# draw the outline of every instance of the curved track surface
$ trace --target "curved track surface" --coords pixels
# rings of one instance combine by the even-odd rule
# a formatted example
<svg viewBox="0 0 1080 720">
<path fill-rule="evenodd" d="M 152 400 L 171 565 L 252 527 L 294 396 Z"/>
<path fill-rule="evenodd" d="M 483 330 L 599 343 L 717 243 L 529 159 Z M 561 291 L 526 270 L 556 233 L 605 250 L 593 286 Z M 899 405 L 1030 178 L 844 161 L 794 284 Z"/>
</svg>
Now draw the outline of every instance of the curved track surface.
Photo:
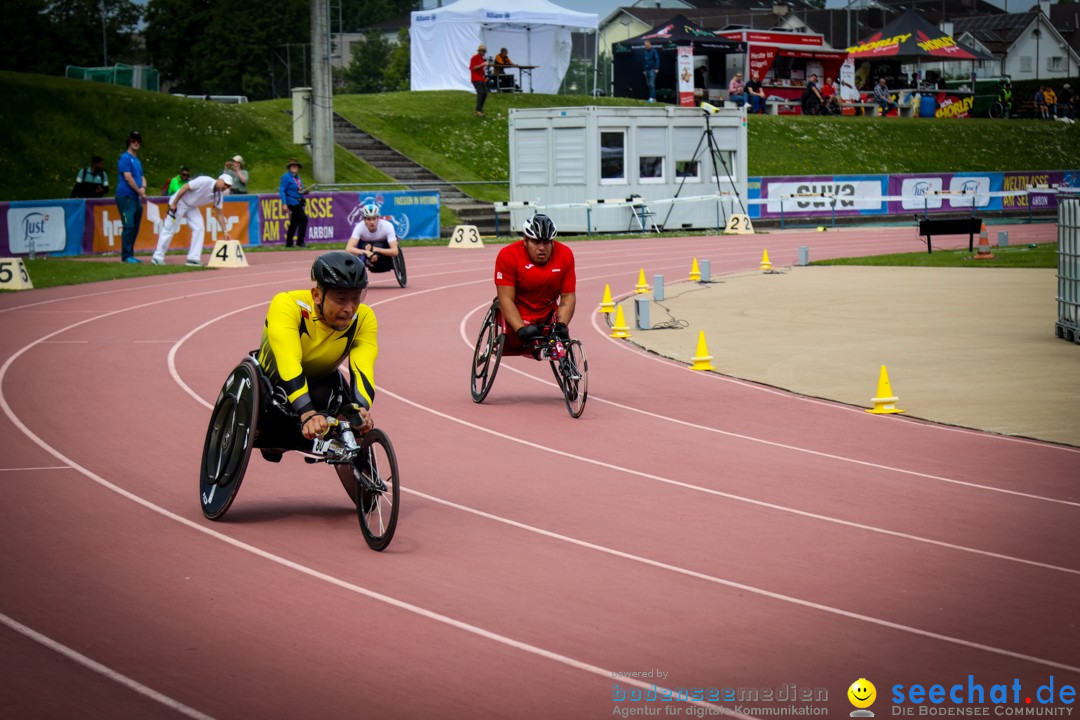
<svg viewBox="0 0 1080 720">
<path fill-rule="evenodd" d="M 590 398 L 582 419 L 570 419 L 547 367 L 522 357 L 505 360 L 487 402 L 471 403 L 466 376 L 482 311 L 494 295 L 490 274 L 496 250 L 409 249 L 409 288 L 380 275 L 367 296 L 380 321 L 375 418 L 395 442 L 405 489 L 397 535 L 385 554 L 366 549 L 350 504 L 331 470 L 289 456 L 275 466 L 254 455 L 243 488 L 223 522 L 204 521 L 197 500 L 197 466 L 210 405 L 230 368 L 257 343 L 266 303 L 275 291 L 305 286 L 312 253 L 250 254 L 251 268 L 0 296 L 2 324 L 0 481 L 6 498 L 0 559 L 0 702 L 6 717 L 214 718 L 606 718 L 625 709 L 688 717 L 728 710 L 758 717 L 789 703 L 781 699 L 700 704 L 648 702 L 650 688 L 799 688 L 829 699 L 795 705 L 847 716 L 847 686 L 862 676 L 878 685 L 877 716 L 889 715 L 893 685 L 925 684 L 1020 684 L 1019 707 L 1053 676 L 1054 688 L 1080 684 L 1080 489 L 1080 451 L 885 416 L 685 368 L 611 339 L 594 312 L 605 283 L 629 292 L 646 257 L 649 272 L 684 273 L 692 257 L 711 258 L 714 274 L 757 267 L 763 241 L 752 236 L 576 243 L 579 307 L 573 330 L 589 350 Z M 815 258 L 912 249 L 911 230 L 814 234 Z M 780 232 L 767 240 L 774 264 L 790 263 L 808 234 Z"/>
</svg>

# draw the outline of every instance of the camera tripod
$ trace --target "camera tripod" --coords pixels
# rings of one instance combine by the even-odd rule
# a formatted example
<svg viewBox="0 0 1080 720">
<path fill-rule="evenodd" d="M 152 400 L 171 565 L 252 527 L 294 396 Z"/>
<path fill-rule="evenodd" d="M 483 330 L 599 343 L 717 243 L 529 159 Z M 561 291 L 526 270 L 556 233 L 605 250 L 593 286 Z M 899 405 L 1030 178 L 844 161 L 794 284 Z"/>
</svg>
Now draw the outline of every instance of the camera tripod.
<svg viewBox="0 0 1080 720">
<path fill-rule="evenodd" d="M 691 160 L 692 163 L 697 163 L 703 150 L 707 148 L 712 159 L 712 168 L 718 196 L 722 194 L 720 182 L 720 177 L 716 171 L 718 159 L 723 168 L 743 214 L 748 214 L 746 210 L 725 158 L 717 146 L 715 139 L 711 131 L 710 118 L 711 113 L 705 109 L 705 128 L 698 142 Z M 675 193 L 673 198 L 678 198 L 682 191 L 688 175 L 684 174 Z M 674 203 L 671 203 L 661 227 L 667 227 L 667 222 L 674 207 Z"/>
</svg>

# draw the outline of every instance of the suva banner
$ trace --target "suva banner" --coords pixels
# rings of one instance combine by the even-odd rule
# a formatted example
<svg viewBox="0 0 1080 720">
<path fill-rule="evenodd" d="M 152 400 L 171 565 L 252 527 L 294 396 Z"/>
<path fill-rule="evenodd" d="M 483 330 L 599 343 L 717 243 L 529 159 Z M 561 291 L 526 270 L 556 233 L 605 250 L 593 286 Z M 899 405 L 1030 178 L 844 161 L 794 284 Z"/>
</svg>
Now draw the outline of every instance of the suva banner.
<svg viewBox="0 0 1080 720">
<path fill-rule="evenodd" d="M 27 255 L 32 245 L 34 252 L 63 255 L 120 252 L 122 224 L 114 199 L 0 202 L 0 256 Z M 399 241 L 439 238 L 440 195 L 438 191 L 368 191 L 358 192 L 311 193 L 307 198 L 308 225 L 307 240 L 312 243 L 348 240 L 356 223 L 360 221 L 360 207 L 372 202 L 379 205 L 383 216 L 394 225 Z M 240 196 L 225 196 L 223 211 L 230 234 L 250 246 L 283 244 L 289 214 L 276 194 Z M 156 247 L 160 224 L 152 222 L 144 209 L 136 246 L 136 251 L 150 251 Z M 202 209 L 206 230 L 205 242 L 208 248 L 225 235 L 208 206 Z M 170 247 L 174 249 L 184 249 L 190 241 L 190 233 L 184 221 Z M 167 197 L 149 199 L 158 205 L 162 218 L 166 213 Z"/>
</svg>

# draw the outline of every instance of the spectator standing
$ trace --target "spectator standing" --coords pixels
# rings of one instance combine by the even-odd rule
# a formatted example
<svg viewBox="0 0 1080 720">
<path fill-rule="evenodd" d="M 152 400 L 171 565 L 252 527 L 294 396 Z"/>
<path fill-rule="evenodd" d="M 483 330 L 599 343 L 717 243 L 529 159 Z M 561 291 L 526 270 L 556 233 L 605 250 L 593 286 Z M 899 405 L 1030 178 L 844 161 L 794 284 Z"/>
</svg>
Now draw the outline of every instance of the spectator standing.
<svg viewBox="0 0 1080 720">
<path fill-rule="evenodd" d="M 71 194 L 71 198 L 101 198 L 105 196 L 109 188 L 109 183 L 104 167 L 104 161 L 102 157 L 94 155 L 89 166 L 82 168 L 78 173 Z"/>
<path fill-rule="evenodd" d="M 736 103 L 739 108 L 746 104 L 747 98 L 745 91 L 745 85 L 741 72 L 736 72 L 729 83 L 728 90 L 728 99 Z"/>
<path fill-rule="evenodd" d="M 177 192 L 183 184 L 187 183 L 190 178 L 190 170 L 185 166 L 181 166 L 177 175 L 172 178 L 165 189 L 165 194 L 170 196 Z"/>
<path fill-rule="evenodd" d="M 471 81 L 475 89 L 477 95 L 476 100 L 475 115 L 482 117 L 484 116 L 483 108 L 488 93 L 486 72 L 491 63 L 484 57 L 487 49 L 483 42 L 477 47 L 477 52 L 470 60 L 469 65 Z"/>
<path fill-rule="evenodd" d="M 233 181 L 228 194 L 239 195 L 248 193 L 247 185 L 249 178 L 249 173 L 244 168 L 244 158 L 240 155 L 234 155 L 230 161 L 226 163 L 226 173 L 230 175 Z"/>
<path fill-rule="evenodd" d="M 282 202 L 287 208 L 290 215 L 286 232 L 286 247 L 292 247 L 295 239 L 297 247 L 305 247 L 308 219 L 305 208 L 306 200 L 305 196 L 309 191 L 298 174 L 303 165 L 293 157 L 287 164 L 287 172 L 281 176 L 279 187 L 279 194 Z"/>
<path fill-rule="evenodd" d="M 205 227 L 201 207 L 212 202 L 212 212 L 223 231 L 227 240 L 231 240 L 226 221 L 222 211 L 224 195 L 233 180 L 229 175 L 223 174 L 216 179 L 206 176 L 200 176 L 182 185 L 178 191 L 170 196 L 168 213 L 159 235 L 157 247 L 151 259 L 152 264 L 162 265 L 171 240 L 179 229 L 181 224 L 181 219 L 186 219 L 191 233 L 191 239 L 186 264 L 190 266 L 201 266 L 201 256 L 204 243 Z"/>
<path fill-rule="evenodd" d="M 1048 119 L 1055 119 L 1057 116 L 1057 95 L 1051 86 L 1047 85 L 1044 91 L 1044 97 L 1048 113 Z"/>
<path fill-rule="evenodd" d="M 1011 84 L 1007 79 L 1001 80 L 997 101 L 1002 105 L 1004 118 L 1009 118 L 1012 111 L 1012 89 Z"/>
<path fill-rule="evenodd" d="M 644 74 L 648 91 L 648 102 L 652 103 L 656 101 L 656 80 L 660 66 L 660 59 L 658 51 L 653 48 L 650 40 L 644 40 L 644 54 L 643 58 L 644 66 Z"/>
<path fill-rule="evenodd" d="M 807 82 L 801 98 L 801 108 L 804 115 L 819 115 L 823 99 L 821 92 L 817 85 L 818 77 L 816 74 L 811 74 Z"/>
<path fill-rule="evenodd" d="M 897 103 L 891 99 L 891 94 L 887 86 L 887 82 L 885 78 L 881 77 L 873 92 L 874 101 L 879 105 L 881 117 L 885 117 L 889 111 L 898 108 Z"/>
<path fill-rule="evenodd" d="M 1041 119 L 1048 119 L 1049 115 L 1045 93 L 1045 86 L 1040 86 L 1033 95 L 1033 99 Z"/>
<path fill-rule="evenodd" d="M 759 78 L 758 71 L 751 71 L 751 80 L 745 86 L 745 91 L 752 113 L 763 114 L 765 111 L 766 96 L 763 89 L 763 85 Z"/>
<path fill-rule="evenodd" d="M 1058 106 L 1061 112 L 1061 116 L 1071 121 L 1075 119 L 1076 94 L 1072 90 L 1070 83 L 1065 83 L 1060 94 L 1058 96 Z"/>
<path fill-rule="evenodd" d="M 139 259 L 134 256 L 134 250 L 143 214 L 142 202 L 146 199 L 146 181 L 138 154 L 142 144 L 141 134 L 137 131 L 132 131 L 127 138 L 127 148 L 118 160 L 118 184 L 116 192 L 117 207 L 120 214 L 123 228 L 121 238 L 121 261 L 128 263 L 140 263 Z"/>
</svg>

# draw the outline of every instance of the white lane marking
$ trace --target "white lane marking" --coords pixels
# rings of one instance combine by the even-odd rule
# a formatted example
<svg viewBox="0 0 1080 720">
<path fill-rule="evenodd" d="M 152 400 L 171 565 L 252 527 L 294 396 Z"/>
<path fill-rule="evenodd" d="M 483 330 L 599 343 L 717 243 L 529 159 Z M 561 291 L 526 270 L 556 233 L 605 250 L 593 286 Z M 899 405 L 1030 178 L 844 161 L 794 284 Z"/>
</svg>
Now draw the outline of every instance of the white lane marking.
<svg viewBox="0 0 1080 720">
<path fill-rule="evenodd" d="M 0 622 L 12 630 L 36 642 L 90 670 L 145 697 L 157 702 L 190 718 L 197 720 L 213 720 L 213 718 L 130 678 L 42 634 L 0 612 Z"/>
<path fill-rule="evenodd" d="M 33 442 L 44 450 L 103 487 L 168 519 L 260 557 L 313 578 L 397 608 L 518 650 L 544 658 L 609 680 L 614 676 L 611 670 L 588 663 L 511 638 L 340 579 L 295 562 L 206 527 L 172 512 L 112 483 L 69 458 L 31 431 L 14 412 L 7 400 L 3 386 L 8 370 L 17 359 L 37 345 L 54 336 L 86 323 L 128 311 L 174 301 L 181 298 L 171 298 L 158 300 L 104 313 L 98 317 L 81 321 L 60 329 L 26 345 L 11 355 L 0 368 L 0 406 L 11 422 Z M 645 690 L 665 690 L 677 697 L 670 689 L 630 678 L 622 678 L 626 684 Z M 721 711 L 721 706 L 698 700 L 684 700 L 690 704 Z M 753 720 L 752 716 L 741 715 L 726 707 L 723 714 Z M 225 289 L 199 293 L 204 295 L 235 290 Z"/>
<path fill-rule="evenodd" d="M 589 398 L 620 409 L 691 428 L 778 448 L 872 468 L 983 490 L 1006 494 L 1068 506 L 1080 507 L 1080 502 L 1064 500 L 985 485 L 862 460 L 783 443 L 703 425 L 668 416 L 612 401 L 590 393 Z M 486 303 L 475 308 L 465 315 L 459 325 L 459 333 L 464 342 L 471 348 L 473 347 L 466 334 L 465 326 L 472 315 L 489 307 L 491 303 Z M 557 387 L 554 383 L 509 366 L 511 371 L 552 387 Z M 1045 445 L 1036 443 L 1037 448 Z M 926 427 L 938 427 L 933 424 Z M 985 436 L 996 438 L 1001 436 Z M 685 368 L 685 365 L 675 367 Z M 1044 447 L 1059 447 L 1054 445 Z"/>
<path fill-rule="evenodd" d="M 725 579 L 629 553 L 564 535 L 499 516 L 433 496 L 418 490 L 403 488 L 404 492 L 410 493 L 429 501 L 542 536 L 627 560 L 775 600 L 834 615 L 916 635 L 934 640 L 1073 672 L 1080 672 L 1080 666 L 1074 666 L 934 632 L 814 602 Z"/>
</svg>

